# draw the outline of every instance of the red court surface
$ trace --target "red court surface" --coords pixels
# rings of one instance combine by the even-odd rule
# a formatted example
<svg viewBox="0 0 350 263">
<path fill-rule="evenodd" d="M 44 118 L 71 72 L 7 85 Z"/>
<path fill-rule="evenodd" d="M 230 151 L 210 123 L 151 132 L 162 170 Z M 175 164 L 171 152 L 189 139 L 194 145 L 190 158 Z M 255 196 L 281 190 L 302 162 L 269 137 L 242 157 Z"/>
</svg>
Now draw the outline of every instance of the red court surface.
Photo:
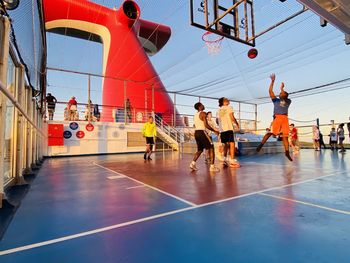
<svg viewBox="0 0 350 263">
<path fill-rule="evenodd" d="M 117 158 L 113 161 L 104 161 L 95 163 L 100 166 L 113 171 L 120 175 L 123 175 L 136 180 L 143 184 L 148 185 L 192 203 L 198 205 L 263 191 L 321 177 L 330 173 L 332 168 L 320 166 L 313 162 L 309 152 L 302 157 L 302 164 L 300 160 L 301 156 L 296 156 L 294 162 L 287 161 L 282 154 L 276 155 L 265 155 L 249 156 L 240 158 L 242 168 L 224 168 L 221 161 L 217 161 L 216 165 L 220 167 L 221 171 L 217 173 L 209 172 L 209 166 L 205 164 L 204 159 L 201 157 L 197 162 L 198 171 L 190 171 L 189 165 L 193 157 L 191 154 L 182 154 L 167 152 L 163 154 L 159 153 L 153 157 L 153 161 L 144 161 L 141 154 L 139 158 L 132 157 L 126 162 L 122 159 Z"/>
</svg>

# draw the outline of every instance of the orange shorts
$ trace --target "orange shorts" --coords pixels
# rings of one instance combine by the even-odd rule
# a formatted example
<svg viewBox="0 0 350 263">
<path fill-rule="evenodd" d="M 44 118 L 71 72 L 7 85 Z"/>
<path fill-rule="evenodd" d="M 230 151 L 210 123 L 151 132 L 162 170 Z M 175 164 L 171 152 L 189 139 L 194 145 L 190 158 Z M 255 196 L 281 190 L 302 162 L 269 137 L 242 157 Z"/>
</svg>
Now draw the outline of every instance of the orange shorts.
<svg viewBox="0 0 350 263">
<path fill-rule="evenodd" d="M 288 116 L 286 115 L 275 115 L 275 117 L 272 123 L 272 133 L 277 136 L 278 135 L 281 133 L 282 133 L 283 137 L 288 137 L 289 133 L 289 125 Z"/>
</svg>

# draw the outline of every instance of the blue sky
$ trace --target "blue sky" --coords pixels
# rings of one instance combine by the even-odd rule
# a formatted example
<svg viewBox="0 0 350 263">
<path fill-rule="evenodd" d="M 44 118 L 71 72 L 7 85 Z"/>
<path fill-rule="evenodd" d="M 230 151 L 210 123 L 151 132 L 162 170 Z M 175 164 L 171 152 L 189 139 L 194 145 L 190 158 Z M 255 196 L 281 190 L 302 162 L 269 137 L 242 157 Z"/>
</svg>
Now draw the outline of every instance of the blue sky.
<svg viewBox="0 0 350 263">
<path fill-rule="evenodd" d="M 275 72 L 277 77 L 276 93 L 281 81 L 285 82 L 287 91 L 291 92 L 310 88 L 350 77 L 349 63 L 350 55 L 350 47 L 344 44 L 344 34 L 332 26 L 320 27 L 318 16 L 308 11 L 276 29 L 258 38 L 255 43 L 260 55 L 254 60 L 249 59 L 246 54 L 250 47 L 227 39 L 222 40 L 222 51 L 217 55 L 209 55 L 202 40 L 203 30 L 189 25 L 189 0 L 172 1 L 141 0 L 137 2 L 141 9 L 141 18 L 170 26 L 173 34 L 166 46 L 157 54 L 150 58 L 168 91 L 183 91 L 196 96 L 226 97 L 236 100 L 256 102 L 258 98 L 268 96 L 269 74 Z M 99 44 L 52 34 L 48 34 L 48 66 L 101 74 L 102 70 L 102 46 Z M 340 90 L 295 98 L 290 108 L 290 118 L 298 120 L 313 120 L 319 117 L 322 123 L 328 123 L 332 118 L 337 122 L 348 121 L 350 114 L 348 105 L 349 89 L 345 88 Z M 255 20 L 257 33 L 303 8 L 297 1 L 290 0 L 286 2 L 262 0 L 255 2 Z M 59 100 L 66 101 L 74 94 L 80 102 L 87 102 L 87 78 L 49 71 L 48 78 L 49 88 Z M 271 121 L 272 103 L 258 105 L 259 128 L 265 128 Z M 92 93 L 94 102 L 101 103 L 101 80 L 93 77 Z M 111 8 L 120 5 L 122 1 L 108 0 L 96 0 L 95 2 Z M 183 104 L 191 104 L 197 100 L 179 97 L 176 102 Z M 184 107 L 180 112 L 192 113 L 191 107 Z M 214 86 L 207 83 L 229 79 Z M 216 101 L 210 101 L 208 106 L 215 108 Z"/>
</svg>

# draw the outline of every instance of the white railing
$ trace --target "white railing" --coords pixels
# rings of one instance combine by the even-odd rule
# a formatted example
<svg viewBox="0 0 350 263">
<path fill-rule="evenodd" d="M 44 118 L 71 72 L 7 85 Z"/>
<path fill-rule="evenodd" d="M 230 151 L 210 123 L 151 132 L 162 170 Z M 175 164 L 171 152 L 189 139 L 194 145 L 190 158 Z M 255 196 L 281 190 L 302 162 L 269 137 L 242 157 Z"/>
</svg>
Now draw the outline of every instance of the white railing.
<svg viewBox="0 0 350 263">
<path fill-rule="evenodd" d="M 178 150 L 179 149 L 179 145 L 184 139 L 184 134 L 180 132 L 165 122 L 163 120 L 160 116 L 156 115 L 154 117 L 156 125 L 158 129 L 158 133 L 159 137 L 163 137 L 160 139 L 164 139 L 166 143 L 174 149 Z"/>
</svg>

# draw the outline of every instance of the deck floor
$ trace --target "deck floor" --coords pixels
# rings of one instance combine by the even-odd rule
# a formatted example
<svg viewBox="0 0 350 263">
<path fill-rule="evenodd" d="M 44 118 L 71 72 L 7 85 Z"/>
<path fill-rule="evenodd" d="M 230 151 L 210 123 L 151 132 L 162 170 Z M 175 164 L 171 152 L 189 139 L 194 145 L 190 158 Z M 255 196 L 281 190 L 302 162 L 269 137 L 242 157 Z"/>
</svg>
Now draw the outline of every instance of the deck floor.
<svg viewBox="0 0 350 263">
<path fill-rule="evenodd" d="M 227 262 L 350 262 L 350 178 L 347 167 L 350 155 L 331 151 L 315 152 L 311 150 L 304 150 L 290 163 L 283 154 L 247 156 L 239 158 L 242 165 L 240 169 L 224 168 L 218 173 L 210 173 L 202 158 L 198 160 L 199 171 L 191 172 L 188 167 L 193 155 L 173 152 L 157 153 L 151 161 L 143 161 L 143 154 L 131 154 L 47 159 L 29 189 L 0 242 L 0 262 L 7 262 Z"/>
</svg>

